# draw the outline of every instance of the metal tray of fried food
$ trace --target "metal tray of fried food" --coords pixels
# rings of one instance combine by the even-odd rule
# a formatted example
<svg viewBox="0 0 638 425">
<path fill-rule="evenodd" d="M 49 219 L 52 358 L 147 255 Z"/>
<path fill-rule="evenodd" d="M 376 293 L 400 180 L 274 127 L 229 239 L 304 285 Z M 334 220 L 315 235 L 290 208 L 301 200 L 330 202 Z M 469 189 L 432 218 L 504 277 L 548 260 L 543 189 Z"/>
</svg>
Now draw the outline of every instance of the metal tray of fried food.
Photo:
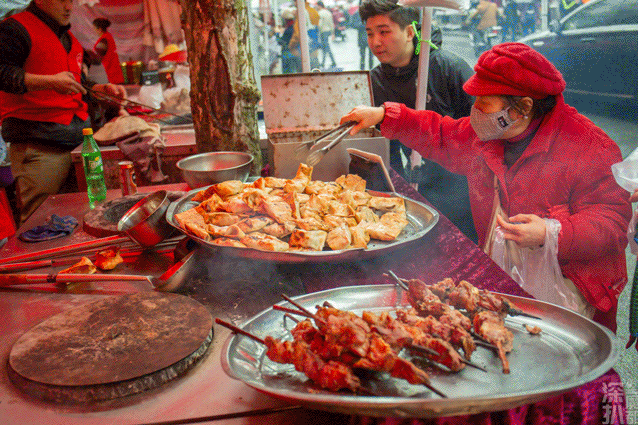
<svg viewBox="0 0 638 425">
<path fill-rule="evenodd" d="M 360 248 L 340 250 L 329 250 L 306 252 L 295 251 L 279 252 L 266 251 L 249 248 L 219 246 L 189 233 L 180 227 L 174 217 L 174 215 L 199 205 L 191 200 L 202 188 L 187 192 L 184 196 L 170 204 L 166 214 L 166 218 L 169 224 L 201 245 L 213 250 L 218 250 L 231 255 L 246 258 L 284 263 L 294 263 L 336 261 L 360 260 L 380 256 L 403 247 L 410 242 L 418 240 L 432 229 L 437 223 L 439 219 L 439 213 L 433 208 L 427 205 L 396 193 L 387 193 L 368 190 L 369 193 L 375 196 L 387 196 L 404 198 L 407 217 L 409 223 L 394 241 L 386 242 L 378 240 L 371 240 L 365 249 Z"/>
<path fill-rule="evenodd" d="M 485 368 L 487 372 L 467 367 L 457 373 L 427 368 L 433 386 L 449 398 L 442 398 L 425 388 L 387 375 L 373 375 L 362 378 L 362 386 L 375 395 L 354 394 L 346 391 L 336 393 L 321 389 L 291 365 L 275 363 L 266 357 L 264 346 L 245 336 L 233 335 L 227 339 L 221 353 L 222 366 L 227 374 L 266 394 L 314 409 L 371 416 L 427 417 L 454 416 L 509 409 L 560 394 L 598 378 L 614 366 L 622 351 L 617 338 L 606 328 L 565 308 L 532 299 L 500 294 L 510 300 L 515 308 L 539 318 L 535 319 L 522 316 L 506 316 L 505 325 L 514 334 L 514 348 L 508 355 L 511 371 L 504 375 L 497 354 L 487 348 L 477 347 L 471 361 Z M 408 305 L 406 293 L 393 285 L 369 285 L 338 288 L 295 297 L 295 301 L 311 311 L 315 311 L 315 306 L 327 301 L 337 308 L 361 314 L 363 310 L 378 312 Z M 268 335 L 283 339 L 291 339 L 289 331 L 295 324 L 284 318 L 284 313 L 270 308 L 245 321 L 239 327 L 261 338 Z M 525 324 L 540 327 L 541 333 L 532 336 L 525 328 Z M 279 305 L 293 307 L 285 301 Z"/>
</svg>

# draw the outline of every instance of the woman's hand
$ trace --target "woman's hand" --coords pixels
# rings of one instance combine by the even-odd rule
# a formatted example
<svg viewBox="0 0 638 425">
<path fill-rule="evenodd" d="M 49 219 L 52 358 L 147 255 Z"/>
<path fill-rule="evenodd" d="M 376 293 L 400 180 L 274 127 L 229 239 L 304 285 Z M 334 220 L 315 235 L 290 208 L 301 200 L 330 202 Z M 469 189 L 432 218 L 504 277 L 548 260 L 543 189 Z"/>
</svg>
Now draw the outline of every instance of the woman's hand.
<svg viewBox="0 0 638 425">
<path fill-rule="evenodd" d="M 350 131 L 350 135 L 355 135 L 362 129 L 368 128 L 382 122 L 385 114 L 385 110 L 383 107 L 357 106 L 341 118 L 340 125 L 348 121 L 354 121 L 358 123 Z"/>
<path fill-rule="evenodd" d="M 631 196 L 630 195 L 629 202 L 633 203 L 638 201 L 638 190 L 637 188 Z"/>
<path fill-rule="evenodd" d="M 519 247 L 528 247 L 533 248 L 541 246 L 545 243 L 546 229 L 545 221 L 537 215 L 531 214 L 519 214 L 509 218 L 507 222 L 498 215 L 496 220 L 504 232 L 504 238 L 516 242 Z"/>
</svg>

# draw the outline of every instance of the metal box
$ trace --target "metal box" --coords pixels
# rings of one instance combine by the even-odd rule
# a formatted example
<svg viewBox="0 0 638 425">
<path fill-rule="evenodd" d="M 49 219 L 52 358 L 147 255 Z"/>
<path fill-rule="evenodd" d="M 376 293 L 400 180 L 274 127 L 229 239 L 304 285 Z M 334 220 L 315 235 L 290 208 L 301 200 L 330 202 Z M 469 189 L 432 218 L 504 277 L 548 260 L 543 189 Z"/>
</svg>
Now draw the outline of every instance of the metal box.
<svg viewBox="0 0 638 425">
<path fill-rule="evenodd" d="M 338 125 L 341 117 L 357 105 L 373 105 L 372 90 L 368 71 L 337 72 L 266 75 L 261 77 L 264 119 L 268 141 L 268 157 L 272 175 L 283 178 L 293 178 L 302 159 L 296 157 L 295 150 L 301 142 L 312 140 Z M 380 136 L 376 129 L 371 128 L 361 132 L 354 137 L 347 138 L 325 155 L 322 161 L 314 167 L 313 179 L 329 181 L 347 173 L 350 159 L 346 149 L 353 148 L 374 153 L 382 157 L 385 163 L 389 164 L 389 140 Z"/>
</svg>

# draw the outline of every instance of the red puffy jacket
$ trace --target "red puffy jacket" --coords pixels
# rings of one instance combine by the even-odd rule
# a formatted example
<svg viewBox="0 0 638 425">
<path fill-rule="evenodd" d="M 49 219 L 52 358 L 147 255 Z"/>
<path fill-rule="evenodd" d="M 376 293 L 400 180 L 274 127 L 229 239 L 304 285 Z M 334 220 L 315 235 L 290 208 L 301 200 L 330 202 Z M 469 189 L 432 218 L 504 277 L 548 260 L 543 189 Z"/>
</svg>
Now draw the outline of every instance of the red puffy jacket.
<svg viewBox="0 0 638 425">
<path fill-rule="evenodd" d="M 480 246 L 484 245 L 492 210 L 494 174 L 498 177 L 502 205 L 507 215 L 534 214 L 544 218 L 553 218 L 561 223 L 558 258 L 563 274 L 572 281 L 591 304 L 605 316 L 600 322 L 615 330 L 615 316 L 618 297 L 627 281 L 627 273 L 625 257 L 626 231 L 632 212 L 628 201 L 629 193 L 616 184 L 610 166 L 623 159 L 616 143 L 588 119 L 566 104 L 561 94 L 553 110 L 545 116 L 533 139 L 522 155 L 509 170 L 504 166 L 504 141 L 481 141 L 471 127 L 469 117 L 456 120 L 428 111 L 415 111 L 397 103 L 386 103 L 385 117 L 381 127 L 382 134 L 389 139 L 396 139 L 452 171 L 467 176 L 472 210 Z"/>
</svg>

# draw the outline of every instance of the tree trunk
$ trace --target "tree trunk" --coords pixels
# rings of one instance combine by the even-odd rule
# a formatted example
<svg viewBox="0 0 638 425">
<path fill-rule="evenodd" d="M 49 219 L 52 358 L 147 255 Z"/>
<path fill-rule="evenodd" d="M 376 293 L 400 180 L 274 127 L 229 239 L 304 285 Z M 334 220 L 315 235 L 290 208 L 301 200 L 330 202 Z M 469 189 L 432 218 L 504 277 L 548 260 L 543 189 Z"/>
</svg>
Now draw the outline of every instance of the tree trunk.
<svg viewBox="0 0 638 425">
<path fill-rule="evenodd" d="M 245 0 L 181 0 L 182 8 L 181 18 L 188 50 L 188 59 L 190 67 L 191 90 L 190 95 L 197 148 L 199 152 L 221 151 L 240 151 L 252 153 L 255 157 L 253 172 L 259 172 L 262 163 L 257 122 L 257 106 L 260 96 L 254 77 L 248 29 L 248 11 Z"/>
</svg>

